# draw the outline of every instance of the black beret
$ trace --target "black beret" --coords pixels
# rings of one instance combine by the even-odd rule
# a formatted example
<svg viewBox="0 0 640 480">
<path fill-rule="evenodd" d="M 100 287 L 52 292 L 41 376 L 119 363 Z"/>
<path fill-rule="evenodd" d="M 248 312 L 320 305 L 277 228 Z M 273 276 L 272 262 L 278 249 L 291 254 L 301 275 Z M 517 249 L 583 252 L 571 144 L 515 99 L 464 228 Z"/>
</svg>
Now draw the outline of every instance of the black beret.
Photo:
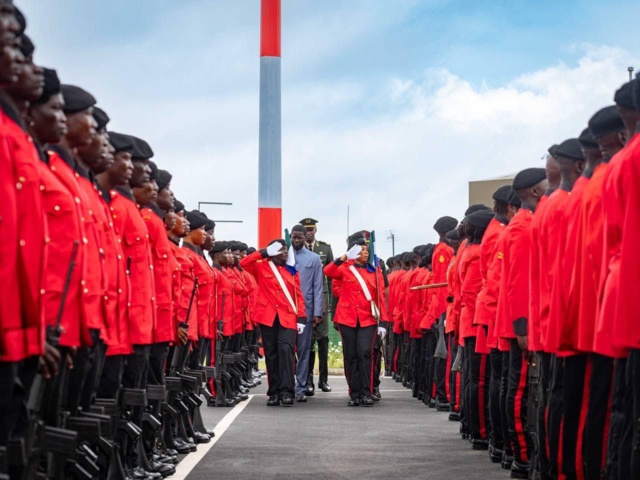
<svg viewBox="0 0 640 480">
<path fill-rule="evenodd" d="M 599 149 L 598 145 L 590 129 L 586 127 L 582 132 L 578 138 L 579 141 L 582 148 L 586 150 L 593 149 Z"/>
<path fill-rule="evenodd" d="M 61 89 L 61 85 L 56 71 L 54 69 L 44 68 L 43 70 L 44 80 L 44 84 L 43 91 L 40 97 L 35 101 L 31 103 L 35 104 L 42 104 L 47 102 L 54 95 L 60 93 Z"/>
<path fill-rule="evenodd" d="M 21 35 L 25 32 L 27 25 L 26 19 L 23 13 L 14 5 L 14 15 L 19 25 L 19 28 L 18 35 Z"/>
<path fill-rule="evenodd" d="M 240 243 L 240 247 L 239 250 L 242 251 L 247 251 L 249 247 L 248 246 L 247 244 L 243 242 L 238 242 Z M 285 244 L 286 246 L 286 241 L 283 240 L 283 241 Z"/>
<path fill-rule="evenodd" d="M 96 120 L 97 126 L 96 130 L 99 131 L 106 127 L 110 120 L 110 119 L 105 111 L 98 107 L 94 107 L 93 114 L 94 119 Z"/>
<path fill-rule="evenodd" d="M 153 158 L 154 153 L 149 144 L 144 140 L 138 137 L 132 136 L 134 142 L 134 146 L 132 154 L 132 159 L 137 160 L 147 160 Z"/>
<path fill-rule="evenodd" d="M 475 204 L 468 207 L 468 208 L 465 212 L 465 217 L 476 211 L 481 210 L 491 210 L 491 208 L 483 204 Z M 457 226 L 457 223 L 455 226 L 448 230 L 447 231 L 451 230 Z"/>
<path fill-rule="evenodd" d="M 213 246 L 211 250 L 212 255 L 213 254 L 222 252 L 228 249 L 229 249 L 229 243 L 225 241 L 216 241 Z"/>
<path fill-rule="evenodd" d="M 249 247 L 247 250 L 247 254 L 251 254 L 256 252 L 256 248 L 252 247 Z"/>
<path fill-rule="evenodd" d="M 108 132 L 110 145 L 115 149 L 115 153 L 122 152 L 132 152 L 134 145 L 132 138 L 128 135 L 123 134 L 111 131 Z"/>
<path fill-rule="evenodd" d="M 633 91 L 633 95 L 635 108 L 637 112 L 640 112 L 640 74 L 636 74 L 636 76 Z"/>
<path fill-rule="evenodd" d="M 168 171 L 160 169 L 157 172 L 156 177 L 156 181 L 158 188 L 158 190 L 161 190 L 167 187 L 170 183 L 172 179 L 172 176 Z"/>
<path fill-rule="evenodd" d="M 185 205 L 183 203 L 176 199 L 174 199 L 174 212 L 177 213 L 178 213 L 184 210 L 185 209 Z"/>
<path fill-rule="evenodd" d="M 412 252 L 406 252 L 401 255 L 402 261 L 407 263 L 415 261 L 415 254 Z"/>
<path fill-rule="evenodd" d="M 35 47 L 33 43 L 29 37 L 24 33 L 20 38 L 21 42 L 20 46 L 20 50 L 23 55 L 25 59 L 31 56 L 35 52 Z"/>
<path fill-rule="evenodd" d="M 555 158 L 556 156 L 556 151 L 559 145 L 555 144 L 550 147 L 549 147 L 547 151 L 551 156 Z M 545 159 L 546 161 L 546 157 L 542 159 Z"/>
<path fill-rule="evenodd" d="M 61 90 L 65 103 L 64 112 L 71 114 L 86 110 L 96 104 L 96 99 L 88 92 L 79 87 L 72 85 L 62 85 Z"/>
<path fill-rule="evenodd" d="M 434 230 L 438 233 L 445 233 L 454 228 L 458 225 L 458 220 L 452 217 L 448 216 L 443 216 L 437 220 L 433 226 Z"/>
<path fill-rule="evenodd" d="M 240 250 L 241 242 L 235 241 L 229 241 L 229 249 L 232 251 Z M 284 245 L 286 244 L 284 240 L 279 239 L 274 241 L 278 241 Z M 268 243 L 270 244 L 274 242 L 272 241 Z"/>
<path fill-rule="evenodd" d="M 390 257 L 386 259 L 385 263 L 388 268 L 391 268 L 393 264 L 396 260 L 395 261 L 396 257 Z"/>
<path fill-rule="evenodd" d="M 347 244 L 351 244 L 352 241 L 359 239 L 364 239 L 366 243 L 366 239 L 362 230 L 351 235 L 347 238 Z"/>
<path fill-rule="evenodd" d="M 356 245 L 365 246 L 367 245 L 366 238 L 365 240 L 364 236 L 359 236 L 361 237 L 356 237 L 350 240 L 348 244 L 348 249 L 352 249 L 351 248 Z"/>
<path fill-rule="evenodd" d="M 512 187 L 510 185 L 506 185 L 499 188 L 493 193 L 492 198 L 493 200 L 508 204 L 511 195 L 513 191 Z"/>
<path fill-rule="evenodd" d="M 564 141 L 558 145 L 555 151 L 556 153 L 556 157 L 561 157 L 569 159 L 575 161 L 579 161 L 584 160 L 584 156 L 579 140 L 576 138 L 572 138 Z"/>
<path fill-rule="evenodd" d="M 606 135 L 619 132 L 624 130 L 624 124 L 616 106 L 612 105 L 601 109 L 590 118 L 588 125 L 595 139 L 597 139 Z"/>
<path fill-rule="evenodd" d="M 206 223 L 207 219 L 202 213 L 196 210 L 186 212 L 186 217 L 189 222 L 191 230 L 194 230 L 203 227 Z"/>
<path fill-rule="evenodd" d="M 521 206 L 521 202 L 516 192 L 512 189 L 509 199 L 507 203 L 512 206 L 514 206 L 520 208 Z"/>
<path fill-rule="evenodd" d="M 457 228 L 456 228 L 452 230 L 448 232 L 447 231 L 446 237 L 447 239 L 457 241 L 461 240 L 461 238 L 459 232 Z"/>
<path fill-rule="evenodd" d="M 516 175 L 514 179 L 512 188 L 517 191 L 523 189 L 529 188 L 534 186 L 546 179 L 546 170 L 543 168 L 529 168 L 521 171 Z"/>
<path fill-rule="evenodd" d="M 207 221 L 205 225 L 205 230 L 207 231 L 214 230 L 216 225 L 214 221 L 210 219 L 207 219 Z"/>
<path fill-rule="evenodd" d="M 305 218 L 298 222 L 306 228 L 315 228 L 318 222 L 318 221 L 312 218 Z"/>
<path fill-rule="evenodd" d="M 473 213 L 467 217 L 467 223 L 474 227 L 479 228 L 484 228 L 486 229 L 489 224 L 494 217 L 494 213 L 490 211 L 485 210 L 481 210 Z"/>
<path fill-rule="evenodd" d="M 292 227 L 291 233 L 295 232 L 306 233 L 306 229 L 303 225 L 299 224 L 297 224 Z"/>
<path fill-rule="evenodd" d="M 614 97 L 614 101 L 617 106 L 633 110 L 635 110 L 635 106 L 633 94 L 634 89 L 636 80 L 633 80 L 624 84 L 615 92 Z"/>
<path fill-rule="evenodd" d="M 428 245 L 418 245 L 413 248 L 413 253 L 423 256 L 421 252 L 425 252 L 424 251 L 427 246 Z"/>
<path fill-rule="evenodd" d="M 154 162 L 150 161 L 149 160 L 148 164 L 150 168 L 151 172 L 150 173 L 150 180 L 156 180 L 157 176 L 159 170 L 157 166 Z"/>
</svg>

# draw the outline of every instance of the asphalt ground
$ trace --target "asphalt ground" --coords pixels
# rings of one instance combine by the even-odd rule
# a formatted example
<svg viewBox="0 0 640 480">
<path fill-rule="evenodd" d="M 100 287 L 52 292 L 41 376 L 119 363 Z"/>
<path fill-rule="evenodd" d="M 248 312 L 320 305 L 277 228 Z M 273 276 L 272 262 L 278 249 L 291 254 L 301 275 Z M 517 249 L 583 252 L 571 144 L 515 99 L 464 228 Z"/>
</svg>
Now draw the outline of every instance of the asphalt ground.
<svg viewBox="0 0 640 480">
<path fill-rule="evenodd" d="M 305 403 L 297 403 L 292 407 L 266 407 L 265 384 L 253 389 L 249 400 L 233 408 L 203 408 L 203 417 L 208 428 L 215 427 L 216 434 L 215 443 L 199 446 L 198 452 L 187 456 L 173 478 L 193 480 L 274 479 L 417 479 L 476 480 L 509 478 L 509 472 L 490 462 L 487 451 L 473 451 L 468 441 L 462 440 L 458 432 L 459 423 L 448 421 L 448 414 L 430 409 L 411 397 L 411 392 L 389 378 L 383 378 L 381 387 L 382 401 L 371 407 L 348 407 L 347 384 L 343 377 L 330 377 L 331 393 L 318 392 Z"/>
</svg>

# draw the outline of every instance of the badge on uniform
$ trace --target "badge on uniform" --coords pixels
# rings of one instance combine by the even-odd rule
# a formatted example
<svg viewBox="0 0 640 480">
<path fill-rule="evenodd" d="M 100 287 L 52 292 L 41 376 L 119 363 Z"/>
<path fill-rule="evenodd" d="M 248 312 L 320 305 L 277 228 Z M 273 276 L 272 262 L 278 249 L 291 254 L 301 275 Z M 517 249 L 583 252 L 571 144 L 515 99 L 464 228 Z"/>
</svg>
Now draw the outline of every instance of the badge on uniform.
<svg viewBox="0 0 640 480">
<path fill-rule="evenodd" d="M 445 257 L 444 255 L 440 255 L 439 260 L 440 263 L 444 263 L 445 261 Z"/>
</svg>

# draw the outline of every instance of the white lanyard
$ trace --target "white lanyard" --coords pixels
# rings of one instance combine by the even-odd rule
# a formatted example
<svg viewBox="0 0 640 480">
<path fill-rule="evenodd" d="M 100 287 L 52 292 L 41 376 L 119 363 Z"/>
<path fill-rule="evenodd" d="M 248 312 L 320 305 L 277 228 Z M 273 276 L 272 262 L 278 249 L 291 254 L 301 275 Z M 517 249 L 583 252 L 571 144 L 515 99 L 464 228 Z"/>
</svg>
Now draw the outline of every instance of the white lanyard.
<svg viewBox="0 0 640 480">
<path fill-rule="evenodd" d="M 272 261 L 266 262 L 269 264 L 281 287 L 295 314 L 298 315 L 298 310 L 282 277 L 279 271 L 275 265 Z"/>
</svg>

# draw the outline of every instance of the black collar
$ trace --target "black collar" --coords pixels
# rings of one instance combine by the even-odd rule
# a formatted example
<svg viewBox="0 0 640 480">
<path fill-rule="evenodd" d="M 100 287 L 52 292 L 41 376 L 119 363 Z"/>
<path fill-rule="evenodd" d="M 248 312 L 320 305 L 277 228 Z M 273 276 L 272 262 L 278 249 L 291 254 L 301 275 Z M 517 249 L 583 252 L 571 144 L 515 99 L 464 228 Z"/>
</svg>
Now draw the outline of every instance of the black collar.
<svg viewBox="0 0 640 480">
<path fill-rule="evenodd" d="M 47 144 L 46 147 L 47 150 L 51 150 L 55 152 L 70 166 L 72 170 L 77 171 L 78 166 L 76 161 L 67 150 L 59 145 L 55 145 Z"/>
<path fill-rule="evenodd" d="M 496 213 L 495 216 L 496 220 L 505 225 L 508 225 L 509 223 L 509 219 L 505 216 L 501 214 Z"/>
<path fill-rule="evenodd" d="M 182 246 L 185 247 L 190 250 L 197 254 L 202 255 L 202 251 L 200 248 L 200 247 L 194 245 L 187 242 L 183 242 Z"/>
<path fill-rule="evenodd" d="M 122 186 L 117 186 L 119 187 L 115 187 L 115 190 L 123 196 L 128 199 L 135 203 L 135 199 L 130 189 L 128 189 Z"/>
</svg>

